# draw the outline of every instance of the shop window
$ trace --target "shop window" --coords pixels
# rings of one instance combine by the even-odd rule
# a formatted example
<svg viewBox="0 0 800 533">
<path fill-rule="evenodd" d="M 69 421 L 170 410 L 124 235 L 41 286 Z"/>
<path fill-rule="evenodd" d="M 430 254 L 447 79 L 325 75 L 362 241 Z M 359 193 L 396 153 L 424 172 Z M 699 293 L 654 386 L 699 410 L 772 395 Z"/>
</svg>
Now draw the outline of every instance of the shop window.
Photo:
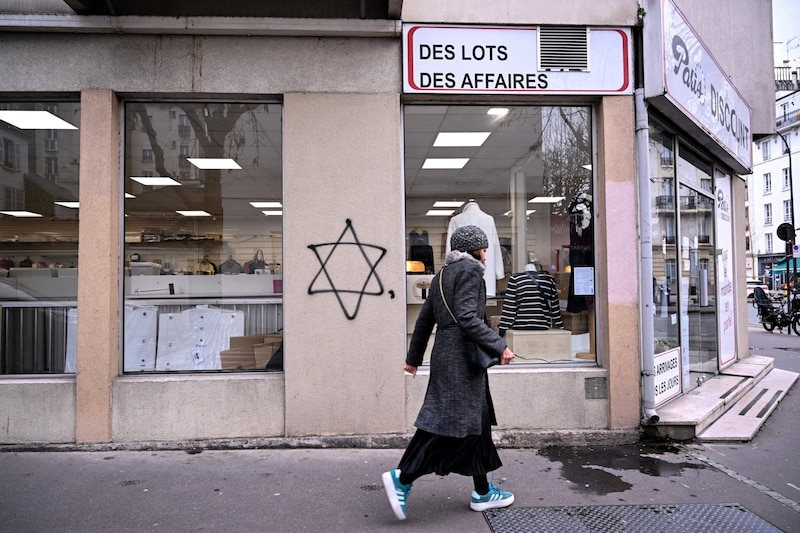
<svg viewBox="0 0 800 533">
<path fill-rule="evenodd" d="M 279 103 L 130 102 L 125 105 L 125 155 L 124 178 L 125 199 L 124 336 L 124 372 L 209 372 L 282 370 L 282 222 L 281 107 Z M 144 167 L 140 155 L 148 150 L 152 156 Z M 172 124 L 176 116 L 179 123 L 177 131 Z M 179 150 L 166 149 L 174 144 Z"/>
<path fill-rule="evenodd" d="M 2 198 L 0 219 L 0 374 L 61 374 L 75 371 L 77 316 L 76 312 L 79 221 L 79 165 L 58 166 L 58 161 L 79 161 L 80 106 L 78 102 L 4 102 L 0 108 L 0 138 Z M 43 117 L 58 124 L 36 122 Z"/>
<path fill-rule="evenodd" d="M 485 279 L 488 299 L 486 313 L 493 329 L 504 330 L 507 343 L 518 356 L 514 364 L 561 364 L 592 363 L 596 360 L 594 288 L 595 268 L 591 108 L 578 106 L 409 105 L 404 107 L 407 289 L 409 337 L 433 276 L 445 264 L 451 232 L 461 225 L 474 224 L 481 226 L 490 238 Z M 429 361 L 432 339 L 424 360 Z"/>
</svg>

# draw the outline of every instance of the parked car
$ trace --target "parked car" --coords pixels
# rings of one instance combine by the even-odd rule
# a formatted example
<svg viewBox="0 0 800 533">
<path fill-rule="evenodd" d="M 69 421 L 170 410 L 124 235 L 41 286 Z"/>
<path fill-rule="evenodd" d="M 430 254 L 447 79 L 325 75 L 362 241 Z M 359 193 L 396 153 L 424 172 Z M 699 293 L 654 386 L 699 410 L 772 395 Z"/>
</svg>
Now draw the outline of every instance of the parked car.
<svg viewBox="0 0 800 533">
<path fill-rule="evenodd" d="M 764 283 L 759 280 L 746 280 L 746 290 L 747 298 L 752 300 L 753 296 L 753 292 L 755 287 L 760 287 L 766 292 L 770 291 L 768 285 Z"/>
</svg>

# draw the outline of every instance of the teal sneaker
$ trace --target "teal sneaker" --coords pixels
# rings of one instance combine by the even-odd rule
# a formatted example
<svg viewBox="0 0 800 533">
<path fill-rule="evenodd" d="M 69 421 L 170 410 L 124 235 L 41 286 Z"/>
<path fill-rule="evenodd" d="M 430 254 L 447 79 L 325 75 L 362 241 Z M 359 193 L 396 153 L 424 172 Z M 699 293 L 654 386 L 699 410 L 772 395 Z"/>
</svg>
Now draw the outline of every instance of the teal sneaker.
<svg viewBox="0 0 800 533">
<path fill-rule="evenodd" d="M 404 485 L 399 481 L 400 469 L 396 469 L 383 473 L 382 478 L 386 493 L 392 508 L 396 516 L 399 520 L 403 520 L 407 517 L 406 502 L 412 486 L 412 484 Z"/>
<path fill-rule="evenodd" d="M 475 511 L 482 511 L 494 508 L 502 508 L 511 505 L 514 501 L 514 495 L 510 492 L 502 491 L 490 482 L 488 494 L 480 495 L 473 489 L 471 497 L 470 508 Z"/>
</svg>

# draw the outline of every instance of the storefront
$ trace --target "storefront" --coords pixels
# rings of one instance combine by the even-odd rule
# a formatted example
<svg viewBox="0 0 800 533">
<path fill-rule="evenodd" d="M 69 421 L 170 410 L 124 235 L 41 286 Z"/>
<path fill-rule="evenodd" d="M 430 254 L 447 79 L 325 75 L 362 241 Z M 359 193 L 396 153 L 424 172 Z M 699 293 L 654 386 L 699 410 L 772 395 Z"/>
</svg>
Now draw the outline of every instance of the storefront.
<svg viewBox="0 0 800 533">
<path fill-rule="evenodd" d="M 593 16 L 568 26 L 542 22 L 433 24 L 378 20 L 339 23 L 340 37 L 299 29 L 263 34 L 228 25 L 227 35 L 171 34 L 36 31 L 16 34 L 3 45 L 6 76 L 0 83 L 0 134 L 3 138 L 1 249 L 0 403 L 3 407 L 2 443 L 171 443 L 197 440 L 254 443 L 292 439 L 350 439 L 365 445 L 385 445 L 410 432 L 427 383 L 425 367 L 414 380 L 401 369 L 414 320 L 448 248 L 449 234 L 461 224 L 479 224 L 490 235 L 487 314 L 518 356 L 514 364 L 490 372 L 502 437 L 522 445 L 553 438 L 616 442 L 636 440 L 642 415 L 644 351 L 680 355 L 663 390 L 653 382 L 655 407 L 730 364 L 743 345 L 732 286 L 740 254 L 735 222 L 743 163 L 712 146 L 655 98 L 647 116 L 650 171 L 643 181 L 636 113 L 635 11 L 617 24 L 593 23 Z M 644 180 L 653 237 L 645 254 L 639 231 Z M 436 20 L 418 4 L 406 3 L 411 20 Z M 20 57 L 50 74 L 41 80 L 19 66 Z M 30 126 L 16 120 L 31 111 L 52 121 Z M 529 283 L 543 291 L 532 300 L 520 297 Z M 645 342 L 642 321 L 654 331 Z"/>
</svg>

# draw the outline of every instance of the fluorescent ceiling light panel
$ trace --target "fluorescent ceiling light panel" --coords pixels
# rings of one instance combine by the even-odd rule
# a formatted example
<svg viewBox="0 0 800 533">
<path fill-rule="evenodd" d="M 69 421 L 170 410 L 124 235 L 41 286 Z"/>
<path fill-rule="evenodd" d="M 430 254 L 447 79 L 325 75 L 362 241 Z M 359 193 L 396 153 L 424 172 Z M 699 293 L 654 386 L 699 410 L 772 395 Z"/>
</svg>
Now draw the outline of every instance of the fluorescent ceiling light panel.
<svg viewBox="0 0 800 533">
<path fill-rule="evenodd" d="M 538 196 L 529 200 L 528 203 L 558 203 L 566 198 L 562 196 L 558 197 L 546 196 Z"/>
<path fill-rule="evenodd" d="M 280 211 L 262 211 L 263 214 L 267 216 L 282 216 L 283 213 L 282 210 Z"/>
<path fill-rule="evenodd" d="M 466 202 L 462 201 L 436 201 L 433 205 L 434 208 L 459 208 Z"/>
<path fill-rule="evenodd" d="M 233 159 L 227 158 L 187 158 L 188 161 L 196 167 L 200 169 L 242 169 Z"/>
<path fill-rule="evenodd" d="M 75 209 L 79 208 L 79 202 L 75 201 L 56 201 L 58 202 L 53 202 L 57 205 L 58 205 L 69 208 L 75 208 Z"/>
<path fill-rule="evenodd" d="M 469 158 L 429 158 L 424 161 L 422 168 L 425 169 L 460 169 L 464 167 L 469 160 Z"/>
<path fill-rule="evenodd" d="M 487 112 L 487 114 L 500 117 L 505 115 L 509 112 L 509 108 L 490 108 Z"/>
<path fill-rule="evenodd" d="M 175 211 L 179 214 L 189 217 L 200 217 L 211 216 L 211 214 L 207 212 L 203 211 L 198 211 L 188 210 L 184 211 L 178 210 L 180 211 Z"/>
<path fill-rule="evenodd" d="M 0 211 L 0 214 L 17 217 L 42 217 L 42 214 L 35 213 L 27 211 Z"/>
<path fill-rule="evenodd" d="M 127 199 L 131 199 L 136 198 L 136 196 L 129 193 L 125 193 L 124 197 Z"/>
<path fill-rule="evenodd" d="M 78 128 L 49 112 L 45 111 L 9 110 L 5 111 L 0 111 L 0 120 L 13 125 L 20 129 L 31 130 L 42 130 L 53 129 L 74 130 Z"/>
<path fill-rule="evenodd" d="M 426 212 L 426 216 L 451 216 L 454 212 L 454 210 L 442 210 L 432 209 Z"/>
<path fill-rule="evenodd" d="M 275 201 L 254 201 L 249 203 L 255 208 L 262 209 L 278 209 L 282 208 L 281 202 Z"/>
<path fill-rule="evenodd" d="M 485 141 L 492 132 L 439 132 L 433 144 L 434 147 L 475 147 L 482 146 Z"/>
<path fill-rule="evenodd" d="M 131 177 L 131 179 L 141 184 L 149 186 L 181 186 L 180 182 L 177 181 L 169 177 Z"/>
</svg>

